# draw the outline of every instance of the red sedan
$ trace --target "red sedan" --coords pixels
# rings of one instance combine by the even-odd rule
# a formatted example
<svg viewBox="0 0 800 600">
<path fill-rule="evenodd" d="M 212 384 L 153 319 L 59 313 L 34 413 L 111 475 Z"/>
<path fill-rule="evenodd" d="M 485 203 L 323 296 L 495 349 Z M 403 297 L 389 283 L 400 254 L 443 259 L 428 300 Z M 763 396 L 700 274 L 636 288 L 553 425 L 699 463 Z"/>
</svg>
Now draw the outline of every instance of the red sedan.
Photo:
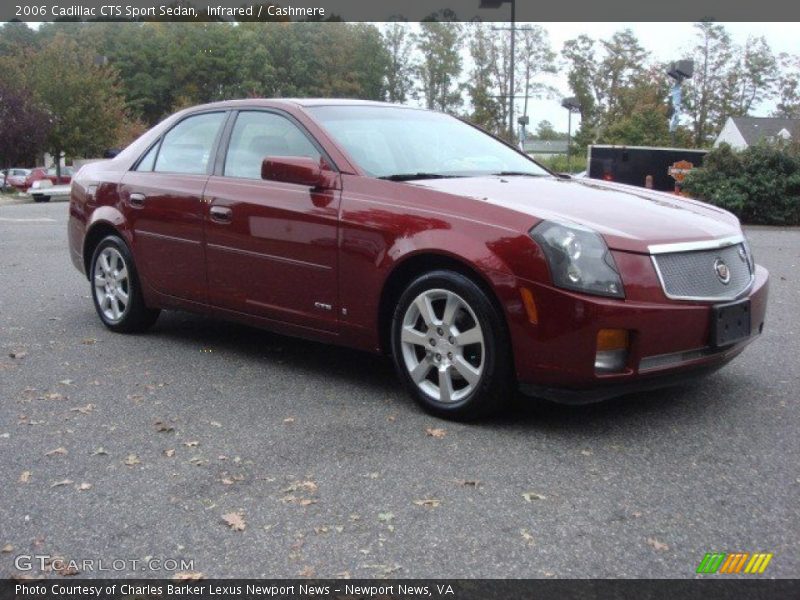
<svg viewBox="0 0 800 600">
<path fill-rule="evenodd" d="M 695 201 L 618 184 L 554 175 L 509 145 L 456 118 L 435 112 L 370 102 L 323 100 L 242 100 L 205 105 L 181 111 L 150 130 L 113 159 L 84 166 L 73 182 L 69 226 L 72 261 L 88 277 L 97 314 L 108 328 L 122 332 L 142 331 L 154 323 L 161 309 L 179 309 L 211 314 L 284 333 L 391 355 L 400 378 L 423 407 L 440 416 L 471 419 L 499 409 L 517 386 L 529 394 L 566 402 L 587 402 L 672 384 L 718 369 L 740 353 L 763 330 L 769 273 L 756 264 L 736 217 L 723 210 Z"/>
</svg>

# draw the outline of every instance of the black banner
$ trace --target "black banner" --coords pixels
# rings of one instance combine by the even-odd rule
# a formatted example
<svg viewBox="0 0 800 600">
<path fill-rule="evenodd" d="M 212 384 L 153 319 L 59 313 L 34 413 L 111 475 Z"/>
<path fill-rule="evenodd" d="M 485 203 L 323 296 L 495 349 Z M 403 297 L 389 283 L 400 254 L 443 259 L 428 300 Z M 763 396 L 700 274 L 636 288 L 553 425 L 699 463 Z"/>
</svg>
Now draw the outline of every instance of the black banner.
<svg viewBox="0 0 800 600">
<path fill-rule="evenodd" d="M 30 580 L 0 580 L 0 598 L 40 600 L 207 600 L 222 599 L 261 600 L 487 600 L 491 599 L 516 600 L 556 599 L 563 600 L 604 600 L 625 599 L 648 600 L 679 598 L 683 600 L 744 599 L 770 600 L 800 598 L 800 586 L 796 580 L 741 579 L 647 580 L 310 580 L 109 580 L 60 577 L 56 579 Z"/>
<path fill-rule="evenodd" d="M 428 19 L 460 21 L 510 21 L 513 4 L 515 22 L 591 21 L 596 22 L 691 22 L 707 19 L 720 21 L 759 22 L 774 21 L 781 22 L 800 21 L 800 3 L 783 0 L 762 0 L 758 2 L 732 2 L 728 0 L 672 0 L 668 2 L 652 2 L 637 0 L 574 0 L 570 2 L 536 2 L 528 0 L 408 0 L 401 2 L 384 2 L 357 0 L 289 0 L 253 2 L 246 0 L 8 0 L 0 5 L 0 21 L 19 20 L 28 22 L 66 20 L 130 21 L 135 20 L 188 21 L 245 21 L 334 20 L 379 22 L 397 20 L 416 22 Z"/>
</svg>

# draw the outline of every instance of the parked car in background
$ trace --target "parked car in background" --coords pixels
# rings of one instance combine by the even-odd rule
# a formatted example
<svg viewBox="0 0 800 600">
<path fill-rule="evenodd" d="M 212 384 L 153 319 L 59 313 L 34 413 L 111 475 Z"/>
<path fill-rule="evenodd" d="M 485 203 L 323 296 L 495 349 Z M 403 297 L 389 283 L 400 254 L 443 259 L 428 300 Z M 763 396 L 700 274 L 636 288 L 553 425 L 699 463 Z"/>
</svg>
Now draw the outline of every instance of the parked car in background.
<svg viewBox="0 0 800 600">
<path fill-rule="evenodd" d="M 21 191 L 25 190 L 26 179 L 31 172 L 31 169 L 23 168 L 10 168 L 7 172 L 7 179 L 6 184 Z"/>
<path fill-rule="evenodd" d="M 61 168 L 60 178 L 58 175 L 56 168 L 52 167 L 47 170 L 46 176 L 53 185 L 67 184 L 71 183 L 71 181 L 74 171 L 72 167 L 66 166 Z"/>
<path fill-rule="evenodd" d="M 769 273 L 755 262 L 736 216 L 719 208 L 673 195 L 594 179 L 557 176 L 503 141 L 447 114 L 382 103 L 347 100 L 245 100 L 209 104 L 187 109 L 161 122 L 112 159 L 83 166 L 72 184 L 68 229 L 71 260 L 87 279 L 95 309 L 105 326 L 116 332 L 139 332 L 154 324 L 161 309 L 184 309 L 242 321 L 274 331 L 391 355 L 399 377 L 422 407 L 445 418 L 474 418 L 496 410 L 511 398 L 514 386 L 534 396 L 577 404 L 674 384 L 715 371 L 737 356 L 764 328 Z"/>
<path fill-rule="evenodd" d="M 71 188 L 71 183 L 65 184 L 53 185 L 49 179 L 43 179 L 34 182 L 32 186 L 28 189 L 28 194 L 33 198 L 34 202 L 48 202 L 52 200 L 68 200 Z"/>
<path fill-rule="evenodd" d="M 34 182 L 42 180 L 47 179 L 47 169 L 43 167 L 38 167 L 31 169 L 29 173 L 25 178 L 21 187 L 18 186 L 21 191 L 26 192 L 30 189 Z"/>
</svg>

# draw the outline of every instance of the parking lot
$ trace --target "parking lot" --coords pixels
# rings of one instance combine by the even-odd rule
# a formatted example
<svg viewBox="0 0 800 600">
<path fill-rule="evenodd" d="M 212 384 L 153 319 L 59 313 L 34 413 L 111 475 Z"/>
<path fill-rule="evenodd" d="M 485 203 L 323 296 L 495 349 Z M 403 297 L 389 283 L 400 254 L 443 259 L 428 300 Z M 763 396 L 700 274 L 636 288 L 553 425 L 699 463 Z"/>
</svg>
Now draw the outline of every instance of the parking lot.
<svg viewBox="0 0 800 600">
<path fill-rule="evenodd" d="M 570 408 L 520 400 L 504 417 L 469 425 L 441 421 L 422 413 L 402 391 L 387 359 L 299 340 L 187 314 L 167 312 L 147 335 L 125 336 L 106 331 L 94 313 L 87 281 L 73 269 L 66 246 L 66 204 L 0 206 L 0 577 L 14 575 L 17 555 L 45 554 L 74 560 L 97 559 L 127 561 L 118 572 L 81 572 L 81 576 L 173 576 L 127 563 L 153 558 L 192 561 L 191 569 L 211 577 L 692 577 L 705 552 L 774 552 L 765 577 L 796 577 L 800 569 L 800 358 L 800 229 L 748 229 L 757 260 L 771 271 L 770 301 L 764 335 L 729 366 L 695 386 L 631 396 L 595 406 Z"/>
</svg>

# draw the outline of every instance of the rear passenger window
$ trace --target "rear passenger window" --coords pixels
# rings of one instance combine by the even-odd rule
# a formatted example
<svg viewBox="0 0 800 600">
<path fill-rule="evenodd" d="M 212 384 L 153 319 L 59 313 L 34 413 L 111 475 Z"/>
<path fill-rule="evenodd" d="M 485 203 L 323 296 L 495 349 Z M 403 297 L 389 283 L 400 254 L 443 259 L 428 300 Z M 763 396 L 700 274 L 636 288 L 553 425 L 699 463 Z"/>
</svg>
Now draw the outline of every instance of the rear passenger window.
<svg viewBox="0 0 800 600">
<path fill-rule="evenodd" d="M 222 111 L 214 113 L 206 113 L 186 118 L 167 133 L 162 141 L 155 163 L 154 171 L 159 172 L 194 174 L 206 174 L 214 142 L 225 115 Z"/>
<path fill-rule="evenodd" d="M 269 156 L 300 156 L 319 161 L 321 157 L 320 153 L 304 133 L 288 119 L 273 113 L 254 111 L 244 111 L 239 113 L 232 134 L 225 161 L 224 176 L 257 179 L 261 179 L 261 166 L 263 159 Z"/>
<path fill-rule="evenodd" d="M 156 143 L 147 153 L 141 160 L 136 168 L 136 171 L 141 171 L 148 172 L 153 170 L 156 155 L 159 147 L 159 143 Z"/>
</svg>

